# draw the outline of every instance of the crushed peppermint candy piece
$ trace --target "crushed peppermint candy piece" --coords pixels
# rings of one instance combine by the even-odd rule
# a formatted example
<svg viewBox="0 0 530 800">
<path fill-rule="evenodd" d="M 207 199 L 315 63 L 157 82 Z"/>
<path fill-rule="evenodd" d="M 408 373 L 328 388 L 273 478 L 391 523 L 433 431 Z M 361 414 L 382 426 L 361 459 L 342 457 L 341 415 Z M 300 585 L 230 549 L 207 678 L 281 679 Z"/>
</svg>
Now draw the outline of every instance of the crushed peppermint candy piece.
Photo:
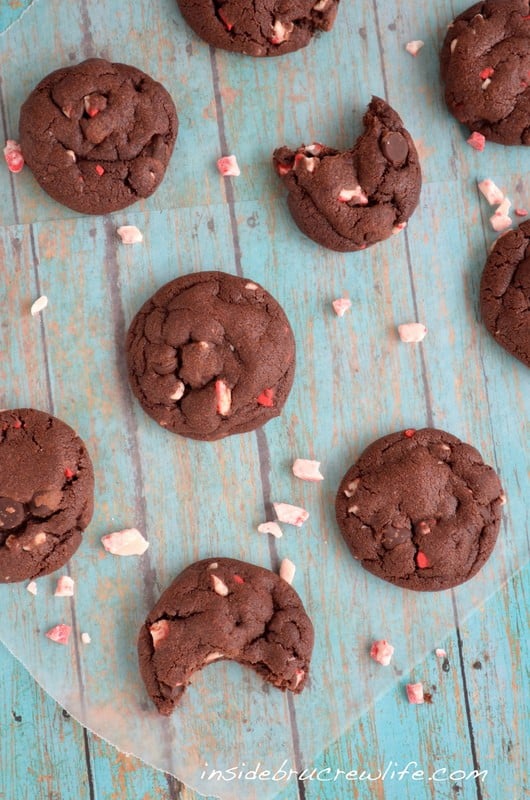
<svg viewBox="0 0 530 800">
<path fill-rule="evenodd" d="M 484 151 L 486 142 L 484 135 L 478 132 L 473 132 L 470 137 L 466 140 L 469 145 L 474 149 L 480 152 Z"/>
<path fill-rule="evenodd" d="M 283 536 L 283 532 L 277 522 L 272 521 L 259 524 L 257 528 L 258 532 L 263 533 L 269 534 L 275 537 L 275 538 L 279 538 Z"/>
<path fill-rule="evenodd" d="M 294 23 L 292 22 L 283 23 L 279 20 L 275 20 L 273 27 L 274 36 L 269 40 L 273 44 L 277 45 L 282 43 L 288 40 L 294 28 Z"/>
<path fill-rule="evenodd" d="M 414 435 L 416 431 L 416 429 L 407 429 L 404 431 L 404 435 L 408 438 L 412 438 Z"/>
<path fill-rule="evenodd" d="M 422 341 L 425 337 L 427 333 L 427 329 L 426 326 L 420 323 L 406 323 L 398 325 L 398 333 L 401 341 L 407 343 L 417 343 Z"/>
<path fill-rule="evenodd" d="M 480 79 L 482 80 L 490 78 L 494 73 L 494 68 L 488 66 L 488 67 L 484 68 L 479 74 Z"/>
<path fill-rule="evenodd" d="M 505 196 L 503 200 L 498 206 L 496 210 L 489 220 L 492 227 L 495 231 L 500 232 L 507 230 L 512 225 L 512 221 L 508 214 L 511 207 L 511 201 Z"/>
<path fill-rule="evenodd" d="M 458 39 L 456 38 L 452 40 L 450 46 L 450 52 L 453 54 L 456 48 Z"/>
<path fill-rule="evenodd" d="M 501 216 L 507 216 L 509 213 L 512 204 L 508 197 L 504 197 L 504 198 L 496 210 L 494 215 Z"/>
<path fill-rule="evenodd" d="M 343 317 L 346 312 L 351 308 L 352 304 L 351 300 L 347 298 L 340 298 L 332 301 L 332 306 L 334 311 L 339 317 Z"/>
<path fill-rule="evenodd" d="M 488 78 L 484 80 L 481 85 L 482 90 L 486 90 L 491 83 L 492 82 L 490 78 Z"/>
<path fill-rule="evenodd" d="M 294 475 L 302 480 L 316 482 L 324 480 L 324 476 L 320 473 L 319 468 L 321 462 L 313 460 L 301 459 L 297 458 L 293 463 L 292 470 Z"/>
<path fill-rule="evenodd" d="M 218 414 L 225 416 L 230 412 L 231 404 L 231 390 L 224 380 L 220 379 L 215 381 L 216 409 Z"/>
<path fill-rule="evenodd" d="M 296 673 L 295 689 L 296 689 L 304 678 L 305 676 L 305 671 L 301 669 L 297 669 L 295 675 Z"/>
<path fill-rule="evenodd" d="M 295 170 L 300 167 L 304 167 L 310 173 L 314 172 L 316 164 L 318 163 L 318 159 L 304 155 L 303 153 L 296 153 L 294 160 L 294 168 Z"/>
<path fill-rule="evenodd" d="M 81 640 L 83 644 L 89 644 L 91 643 L 91 639 L 90 635 L 86 632 L 82 632 L 84 633 L 81 633 Z"/>
<path fill-rule="evenodd" d="M 514 211 L 515 215 L 522 217 L 528 215 L 528 210 L 524 208 L 515 208 Z"/>
<path fill-rule="evenodd" d="M 216 593 L 221 596 L 226 596 L 229 594 L 229 590 L 226 584 L 216 575 L 212 574 L 211 576 L 212 578 L 213 588 Z"/>
<path fill-rule="evenodd" d="M 407 52 L 411 54 L 412 56 L 416 56 L 423 47 L 425 43 L 421 40 L 412 40 L 406 44 L 405 48 Z"/>
<path fill-rule="evenodd" d="M 178 380 L 175 388 L 173 392 L 170 396 L 170 399 L 177 401 L 181 399 L 184 394 L 185 390 L 185 386 L 182 381 Z"/>
<path fill-rule="evenodd" d="M 276 514 L 279 521 L 288 524 L 294 525 L 300 528 L 309 517 L 309 513 L 304 509 L 290 504 L 282 503 L 272 503 Z"/>
<path fill-rule="evenodd" d="M 31 581 L 27 586 L 26 588 L 28 592 L 34 595 L 34 596 L 37 595 L 37 585 L 35 581 Z"/>
<path fill-rule="evenodd" d="M 357 186 L 351 189 L 344 189 L 340 190 L 338 197 L 338 202 L 348 202 L 353 201 L 357 205 L 368 205 L 368 197 L 363 191 L 359 184 Z"/>
<path fill-rule="evenodd" d="M 415 684 L 406 684 L 406 690 L 407 696 L 409 703 L 414 704 L 424 704 L 424 698 L 423 683 L 417 683 Z"/>
<path fill-rule="evenodd" d="M 220 651 L 215 651 L 206 656 L 203 663 L 206 664 L 212 663 L 214 661 L 224 658 L 224 654 Z"/>
<path fill-rule="evenodd" d="M 95 167 L 95 170 L 99 177 L 100 176 L 101 177 L 105 172 L 105 170 L 103 166 L 99 164 L 98 163 Z"/>
<path fill-rule="evenodd" d="M 401 222 L 392 227 L 392 235 L 396 235 L 398 234 L 407 227 L 407 222 Z"/>
<path fill-rule="evenodd" d="M 13 173 L 19 173 L 23 168 L 25 163 L 19 143 L 14 140 L 8 139 L 3 150 L 6 163 L 9 170 Z"/>
<path fill-rule="evenodd" d="M 416 560 L 417 566 L 421 569 L 427 568 L 431 566 L 431 564 L 427 556 L 422 551 L 418 551 L 416 555 Z"/>
<path fill-rule="evenodd" d="M 120 238 L 123 244 L 132 244 L 141 243 L 143 240 L 143 235 L 139 229 L 136 226 L 128 225 L 118 227 L 116 233 Z"/>
<path fill-rule="evenodd" d="M 45 634 L 47 638 L 57 643 L 65 645 L 67 644 L 72 630 L 71 626 L 64 624 L 59 624 L 51 629 Z"/>
<path fill-rule="evenodd" d="M 289 558 L 284 558 L 280 565 L 279 573 L 280 577 L 288 583 L 292 585 L 296 569 L 295 565 Z"/>
<path fill-rule="evenodd" d="M 484 179 L 478 183 L 478 188 L 490 205 L 498 205 L 502 203 L 505 198 L 504 194 L 491 179 Z"/>
<path fill-rule="evenodd" d="M 440 648 L 438 648 L 435 650 L 435 654 L 437 658 L 441 658 L 442 659 L 447 657 L 447 654 L 445 650 Z"/>
<path fill-rule="evenodd" d="M 74 582 L 72 578 L 68 576 L 61 576 L 58 580 L 56 589 L 53 596 L 63 597 L 70 596 L 74 596 Z"/>
<path fill-rule="evenodd" d="M 37 316 L 40 312 L 46 308 L 48 304 L 48 300 L 47 296 L 43 295 L 36 299 L 31 306 L 30 312 L 32 316 Z"/>
<path fill-rule="evenodd" d="M 221 157 L 217 162 L 217 166 L 218 170 L 223 177 L 233 176 L 236 177 L 240 175 L 240 169 L 238 165 L 237 160 L 235 155 L 231 155 L 229 156 Z"/>
<path fill-rule="evenodd" d="M 162 619 L 155 622 L 148 628 L 152 638 L 153 648 L 157 650 L 158 643 L 163 640 L 167 638 L 169 634 L 169 623 L 166 619 Z"/>
<path fill-rule="evenodd" d="M 131 529 L 126 529 L 108 534 L 102 537 L 102 542 L 105 549 L 112 554 L 121 556 L 142 555 L 149 548 L 149 543 L 136 528 Z"/>
<path fill-rule="evenodd" d="M 371 658 L 383 666 L 388 666 L 390 663 L 394 652 L 394 648 L 390 643 L 385 640 L 378 640 L 373 642 L 370 651 Z"/>
<path fill-rule="evenodd" d="M 257 399 L 258 404 L 264 407 L 274 407 L 274 388 L 265 388 L 260 394 Z"/>
</svg>

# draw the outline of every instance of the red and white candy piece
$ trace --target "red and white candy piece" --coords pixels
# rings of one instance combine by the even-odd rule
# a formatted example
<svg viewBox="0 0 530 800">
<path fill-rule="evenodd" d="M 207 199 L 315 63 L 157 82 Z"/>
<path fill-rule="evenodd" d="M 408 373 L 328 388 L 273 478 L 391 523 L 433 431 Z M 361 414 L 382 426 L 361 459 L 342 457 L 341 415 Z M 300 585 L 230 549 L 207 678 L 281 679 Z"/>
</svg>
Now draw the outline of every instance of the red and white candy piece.
<svg viewBox="0 0 530 800">
<path fill-rule="evenodd" d="M 421 323 L 406 323 L 398 325 L 398 333 L 401 341 L 407 343 L 417 343 L 422 341 L 425 337 L 427 333 L 427 327 Z"/>
<path fill-rule="evenodd" d="M 86 632 L 82 632 L 84 633 L 81 633 L 81 640 L 83 644 L 89 644 L 91 643 L 91 639 L 90 635 Z"/>
<path fill-rule="evenodd" d="M 37 585 L 35 581 L 31 581 L 27 586 L 26 588 L 28 592 L 35 596 L 36 594 L 37 596 Z"/>
<path fill-rule="evenodd" d="M 224 380 L 220 379 L 215 382 L 216 408 L 218 414 L 225 416 L 230 412 L 231 404 L 231 390 Z"/>
<path fill-rule="evenodd" d="M 60 597 L 74 596 L 74 582 L 72 578 L 66 575 L 59 577 L 57 582 L 57 586 L 53 596 Z"/>
<path fill-rule="evenodd" d="M 340 317 L 343 317 L 347 310 L 351 308 L 352 304 L 351 300 L 347 298 L 339 298 L 331 302 L 334 312 Z"/>
<path fill-rule="evenodd" d="M 274 407 L 274 388 L 265 388 L 260 394 L 257 399 L 258 404 L 264 407 Z"/>
<path fill-rule="evenodd" d="M 477 132 L 473 132 L 470 137 L 466 140 L 469 145 L 474 149 L 480 152 L 484 151 L 485 147 L 486 140 L 483 134 Z"/>
<path fill-rule="evenodd" d="M 388 666 L 390 663 L 394 652 L 394 648 L 390 643 L 385 640 L 378 640 L 373 642 L 370 651 L 371 658 L 383 666 Z"/>
<path fill-rule="evenodd" d="M 407 222 L 401 222 L 392 227 L 392 235 L 396 235 L 398 234 L 407 227 Z"/>
<path fill-rule="evenodd" d="M 431 564 L 427 556 L 422 551 L 418 551 L 416 555 L 416 562 L 417 566 L 421 569 L 427 568 L 431 566 Z"/>
<path fill-rule="evenodd" d="M 292 585 L 296 569 L 295 565 L 289 558 L 284 558 L 280 565 L 279 573 L 280 577 L 288 583 Z"/>
<path fill-rule="evenodd" d="M 438 648 L 435 650 L 435 654 L 437 658 L 441 658 L 442 659 L 447 657 L 447 654 L 445 650 L 440 648 Z"/>
<path fill-rule="evenodd" d="M 528 214 L 528 210 L 524 208 L 515 208 L 514 211 L 515 215 L 522 217 L 527 216 Z"/>
<path fill-rule="evenodd" d="M 290 504 L 282 503 L 272 503 L 276 514 L 279 521 L 284 523 L 293 525 L 300 528 L 309 517 L 309 513 L 304 509 Z"/>
<path fill-rule="evenodd" d="M 296 673 L 296 679 L 294 688 L 296 689 L 304 678 L 305 676 L 305 671 L 301 669 L 297 669 L 295 675 Z"/>
<path fill-rule="evenodd" d="M 232 176 L 236 177 L 240 175 L 240 169 L 238 165 L 237 160 L 235 155 L 232 155 L 219 158 L 217 162 L 217 168 L 220 173 L 223 177 L 227 177 Z"/>
<path fill-rule="evenodd" d="M 259 524 L 257 528 L 258 532 L 272 535 L 276 538 L 279 538 L 283 536 L 283 532 L 277 522 L 272 521 Z"/>
<path fill-rule="evenodd" d="M 108 534 L 102 537 L 102 542 L 105 549 L 112 554 L 121 556 L 142 555 L 149 548 L 149 543 L 136 528 L 131 529 L 126 529 Z"/>
<path fill-rule="evenodd" d="M 270 40 L 271 43 L 277 45 L 289 40 L 291 34 L 294 28 L 294 22 L 289 22 L 283 23 L 279 20 L 275 20 L 273 26 L 273 35 Z"/>
<path fill-rule="evenodd" d="M 72 630 L 71 626 L 64 624 L 59 624 L 51 629 L 45 634 L 47 638 L 57 643 L 65 645 L 67 644 Z"/>
<path fill-rule="evenodd" d="M 502 203 L 505 197 L 504 193 L 496 185 L 491 179 L 484 179 L 478 183 L 478 188 L 490 205 L 498 205 Z"/>
<path fill-rule="evenodd" d="M 340 190 L 338 197 L 338 202 L 349 202 L 353 201 L 354 205 L 368 205 L 368 198 L 359 185 L 358 185 L 350 189 L 343 188 L 345 189 Z"/>
<path fill-rule="evenodd" d="M 406 44 L 405 48 L 408 53 L 415 57 L 424 46 L 424 42 L 421 40 L 412 40 Z"/>
<path fill-rule="evenodd" d="M 9 170 L 13 173 L 19 173 L 23 168 L 25 164 L 20 145 L 14 140 L 8 139 L 3 150 L 5 159 Z"/>
<path fill-rule="evenodd" d="M 219 577 L 214 574 L 211 575 L 212 580 L 213 588 L 216 593 L 221 596 L 226 596 L 229 594 L 229 590 L 226 584 Z"/>
<path fill-rule="evenodd" d="M 414 704 L 424 704 L 424 692 L 422 683 L 417 683 L 415 684 L 406 684 L 406 690 L 407 696 L 409 703 Z"/>
<path fill-rule="evenodd" d="M 292 467 L 293 474 L 302 480 L 313 482 L 324 480 L 324 476 L 320 472 L 319 468 L 321 462 L 313 460 L 296 458 Z"/>
<path fill-rule="evenodd" d="M 490 223 L 493 229 L 497 232 L 501 232 L 506 230 L 512 225 L 512 221 L 509 215 L 509 210 L 511 206 L 511 202 L 506 196 L 494 213 L 490 218 Z"/>
<path fill-rule="evenodd" d="M 36 299 L 33 303 L 30 308 L 30 312 L 32 316 L 37 316 L 40 312 L 46 308 L 48 304 L 48 300 L 47 296 L 43 295 Z"/>
<path fill-rule="evenodd" d="M 141 243 L 143 240 L 143 235 L 139 229 L 135 226 L 129 225 L 124 226 L 120 226 L 117 230 L 117 234 L 120 238 L 123 244 L 132 244 Z"/>
<path fill-rule="evenodd" d="M 298 170 L 303 167 L 307 171 L 311 173 L 314 172 L 318 159 L 304 155 L 303 153 L 296 153 L 294 160 L 294 169 Z"/>
<path fill-rule="evenodd" d="M 154 649 L 156 650 L 160 642 L 167 638 L 169 634 L 169 623 L 166 619 L 162 619 L 155 622 L 149 627 L 149 631 L 151 635 Z"/>
</svg>

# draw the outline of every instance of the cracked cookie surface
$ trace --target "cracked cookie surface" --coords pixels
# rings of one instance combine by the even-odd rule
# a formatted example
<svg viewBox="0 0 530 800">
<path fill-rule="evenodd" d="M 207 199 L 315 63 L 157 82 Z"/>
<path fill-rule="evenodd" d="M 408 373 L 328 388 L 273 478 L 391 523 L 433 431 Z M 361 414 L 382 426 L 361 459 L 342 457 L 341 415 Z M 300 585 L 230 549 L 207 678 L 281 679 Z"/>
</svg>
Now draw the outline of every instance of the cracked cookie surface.
<svg viewBox="0 0 530 800">
<path fill-rule="evenodd" d="M 84 443 L 69 426 L 52 415 L 32 409 L 23 408 L 0 411 L 0 582 L 15 582 L 36 578 L 59 569 L 69 560 L 81 543 L 81 534 L 90 521 L 93 511 L 94 478 L 92 465 Z"/>
<path fill-rule="evenodd" d="M 475 4 L 457 17 L 449 27 L 441 51 L 441 73 L 445 88 L 445 100 L 449 111 L 472 131 L 480 133 L 488 140 L 506 145 L 530 145 L 530 5 L 528 0 L 487 0 Z"/>
<path fill-rule="evenodd" d="M 144 304 L 131 323 L 126 344 L 130 384 L 143 409 L 162 426 L 173 432 L 190 438 L 210 441 L 256 429 L 281 412 L 292 385 L 295 365 L 295 342 L 287 317 L 278 303 L 265 289 L 253 281 L 220 272 L 207 271 L 190 274 L 173 280 L 160 289 Z"/>
<path fill-rule="evenodd" d="M 530 368 L 530 220 L 521 224 L 517 229 L 508 231 L 496 241 L 483 270 L 480 289 L 480 304 L 482 318 L 488 330 L 498 343 Z"/>
<path fill-rule="evenodd" d="M 24 158 L 41 187 L 55 200 L 72 209 L 87 214 L 104 214 L 124 208 L 140 199 L 149 197 L 161 183 L 177 137 L 178 119 L 172 99 L 163 86 L 135 67 L 99 59 L 90 59 L 75 66 L 56 70 L 42 80 L 32 92 L 21 108 L 20 121 L 20 142 Z"/>
<path fill-rule="evenodd" d="M 369 572 L 398 586 L 419 591 L 433 591 L 451 588 L 472 578 L 484 564 L 494 548 L 500 525 L 500 508 L 506 501 L 499 479 L 493 468 L 485 464 L 477 450 L 449 433 L 435 429 L 409 430 L 384 436 L 370 445 L 342 479 L 336 498 L 336 516 L 341 531 L 353 555 Z"/>
<path fill-rule="evenodd" d="M 305 47 L 318 31 L 329 31 L 332 27 L 338 10 L 339 0 L 238 0 L 177 0 L 184 18 L 197 35 L 209 44 L 215 47 L 256 57 L 279 56 Z"/>
<path fill-rule="evenodd" d="M 280 689 L 300 693 L 307 681 L 314 639 L 313 626 L 296 591 L 284 580 L 269 570 L 249 563 L 227 558 L 211 558 L 194 563 L 185 569 L 164 592 L 142 626 L 138 641 L 139 667 L 148 693 L 161 714 L 169 715 L 181 698 L 193 674 L 213 661 L 228 659 L 252 668 L 266 681 Z"/>
<path fill-rule="evenodd" d="M 411 137 L 398 114 L 382 99 L 373 97 L 363 120 L 364 130 L 352 149 L 342 152 L 318 143 L 300 147 L 296 152 L 284 147 L 276 149 L 273 155 L 274 166 L 288 190 L 288 205 L 294 221 L 305 235 L 327 248 L 342 252 L 362 250 L 403 230 L 418 203 L 421 187 L 421 172 L 418 155 Z"/>
</svg>

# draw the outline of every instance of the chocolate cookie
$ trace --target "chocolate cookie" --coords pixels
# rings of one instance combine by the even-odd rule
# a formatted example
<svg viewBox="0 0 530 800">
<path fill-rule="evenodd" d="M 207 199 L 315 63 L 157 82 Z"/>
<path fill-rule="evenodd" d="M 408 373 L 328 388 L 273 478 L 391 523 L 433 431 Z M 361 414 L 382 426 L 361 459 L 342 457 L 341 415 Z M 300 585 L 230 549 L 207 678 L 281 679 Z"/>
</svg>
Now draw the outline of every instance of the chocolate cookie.
<svg viewBox="0 0 530 800">
<path fill-rule="evenodd" d="M 530 9 L 528 0 L 485 0 L 474 5 L 457 17 L 449 27 L 441 52 L 441 72 L 445 87 L 445 100 L 450 112 L 471 130 L 480 133 L 488 140 L 506 145 L 530 145 Z"/>
<path fill-rule="evenodd" d="M 500 522 L 500 508 L 506 501 L 496 472 L 484 463 L 477 450 L 448 433 L 434 429 L 408 430 L 384 436 L 370 445 L 343 478 L 336 499 L 336 515 L 342 533 L 353 555 L 368 571 L 400 587 L 422 591 L 442 590 L 461 584 L 476 574 L 490 556 L 497 538 Z"/>
<path fill-rule="evenodd" d="M 281 0 L 189 0 L 177 0 L 183 17 L 198 36 L 214 47 L 257 57 L 282 55 L 305 47 L 318 31 L 329 31 L 332 27 L 338 10 L 339 0 L 296 0 L 289 2 Z"/>
<path fill-rule="evenodd" d="M 132 321 L 127 338 L 129 379 L 134 393 L 147 413 L 161 425 L 171 431 L 190 438 L 210 441 L 255 429 L 280 413 L 293 383 L 295 360 L 295 343 L 289 323 L 281 307 L 267 291 L 253 281 L 220 272 L 209 271 L 190 274 L 171 281 L 160 289 L 146 302 Z"/>
<path fill-rule="evenodd" d="M 228 659 L 252 668 L 265 680 L 280 689 L 300 693 L 307 681 L 314 637 L 312 624 L 297 593 L 284 579 L 264 568 L 229 558 L 200 560 L 186 568 L 165 591 L 149 615 L 139 634 L 138 649 L 140 670 L 149 695 L 161 714 L 169 715 L 181 699 L 193 673 L 214 661 Z"/>
<path fill-rule="evenodd" d="M 418 204 L 421 185 L 421 173 L 418 156 L 413 141 L 396 112 L 382 99 L 374 96 L 364 117 L 364 131 L 351 150 L 341 152 L 321 144 L 303 145 L 295 152 L 284 146 L 273 152 L 274 166 L 288 189 L 288 205 L 294 220 L 303 233 L 318 243 L 332 250 L 347 252 L 361 250 L 402 230 Z"/>
<path fill-rule="evenodd" d="M 480 303 L 482 318 L 488 330 L 501 346 L 530 368 L 530 221 L 526 221 L 514 230 L 507 231 L 496 241 L 487 261 L 482 275 L 480 291 Z"/>
<path fill-rule="evenodd" d="M 89 214 L 103 214 L 125 208 L 140 199 L 149 197 L 161 183 L 177 137 L 178 121 L 173 101 L 163 86 L 135 67 L 98 59 L 90 59 L 75 66 L 58 69 L 42 80 L 32 92 L 22 107 L 20 117 L 20 142 L 24 158 L 41 187 L 54 199 L 74 210 Z"/>
<path fill-rule="evenodd" d="M 94 478 L 92 465 L 84 443 L 68 425 L 51 415 L 34 409 L 22 408 L 0 412 L 0 582 L 16 582 L 39 577 L 57 570 L 69 560 L 81 543 L 81 534 L 90 521 L 93 511 Z"/>
</svg>

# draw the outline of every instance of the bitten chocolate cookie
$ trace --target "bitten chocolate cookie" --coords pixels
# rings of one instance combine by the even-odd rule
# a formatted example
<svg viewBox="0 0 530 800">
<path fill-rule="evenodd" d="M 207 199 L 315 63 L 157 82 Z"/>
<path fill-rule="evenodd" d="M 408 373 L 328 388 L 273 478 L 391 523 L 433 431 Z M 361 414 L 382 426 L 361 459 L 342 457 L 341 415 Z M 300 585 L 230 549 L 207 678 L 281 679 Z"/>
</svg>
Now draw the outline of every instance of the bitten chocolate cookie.
<svg viewBox="0 0 530 800">
<path fill-rule="evenodd" d="M 500 345 L 530 368 L 530 221 L 525 221 L 517 229 L 507 231 L 496 241 L 487 261 L 482 275 L 480 291 L 480 304 L 482 318 L 488 330 Z"/>
<path fill-rule="evenodd" d="M 98 59 L 90 59 L 75 66 L 58 69 L 42 80 L 32 92 L 22 107 L 20 117 L 20 142 L 25 160 L 41 187 L 53 198 L 67 207 L 86 214 L 103 214 L 125 208 L 141 198 L 149 197 L 161 183 L 177 137 L 178 121 L 173 101 L 163 86 L 135 67 Z"/>
<path fill-rule="evenodd" d="M 418 204 L 421 186 L 421 173 L 417 151 L 411 138 L 397 113 L 382 99 L 374 96 L 364 117 L 364 131 L 351 150 L 341 152 L 317 143 L 299 148 L 295 152 L 284 146 L 274 151 L 273 164 L 288 190 L 288 205 L 294 220 L 305 235 L 329 249 L 344 252 L 361 250 L 402 230 Z"/>
<path fill-rule="evenodd" d="M 336 499 L 336 516 L 341 531 L 353 555 L 368 571 L 398 586 L 419 591 L 433 591 L 451 588 L 466 581 L 476 574 L 490 556 L 497 538 L 500 522 L 500 508 L 506 501 L 496 472 L 484 463 L 477 450 L 448 433 L 433 429 L 409 430 L 384 436 L 370 445 L 343 478 Z"/>
<path fill-rule="evenodd" d="M 457 17 L 448 29 L 441 52 L 441 73 L 445 86 L 445 100 L 450 112 L 472 131 L 480 133 L 488 140 L 506 145 L 530 145 L 530 9 L 528 0 L 485 0 L 474 5 Z"/>
<path fill-rule="evenodd" d="M 280 689 L 300 693 L 307 681 L 314 639 L 313 626 L 297 593 L 285 580 L 267 569 L 244 562 L 227 558 L 201 560 L 187 567 L 165 591 L 149 615 L 139 634 L 138 647 L 140 671 L 149 695 L 161 714 L 169 715 L 180 700 L 193 674 L 210 663 L 222 659 L 231 660 L 252 668 L 266 681 Z"/>
<path fill-rule="evenodd" d="M 22 408 L 0 412 L 0 582 L 16 582 L 39 577 L 57 570 L 69 560 L 81 543 L 81 534 L 90 521 L 93 511 L 94 478 L 92 465 L 84 443 L 68 425 L 51 415 L 34 409 Z"/>
<path fill-rule="evenodd" d="M 339 0 L 296 0 L 289 2 L 281 0 L 199 0 L 177 0 L 184 18 L 197 35 L 214 47 L 257 57 L 282 55 L 305 47 L 318 31 L 329 31 L 332 27 L 338 10 Z"/>
<path fill-rule="evenodd" d="M 269 293 L 255 282 L 220 272 L 208 271 L 186 275 L 170 282 L 157 291 L 143 306 L 132 321 L 127 338 L 129 379 L 134 393 L 147 413 L 161 425 L 171 431 L 190 438 L 210 441 L 255 429 L 280 413 L 293 383 L 295 360 L 295 343 L 289 323 L 281 307 Z"/>
</svg>

